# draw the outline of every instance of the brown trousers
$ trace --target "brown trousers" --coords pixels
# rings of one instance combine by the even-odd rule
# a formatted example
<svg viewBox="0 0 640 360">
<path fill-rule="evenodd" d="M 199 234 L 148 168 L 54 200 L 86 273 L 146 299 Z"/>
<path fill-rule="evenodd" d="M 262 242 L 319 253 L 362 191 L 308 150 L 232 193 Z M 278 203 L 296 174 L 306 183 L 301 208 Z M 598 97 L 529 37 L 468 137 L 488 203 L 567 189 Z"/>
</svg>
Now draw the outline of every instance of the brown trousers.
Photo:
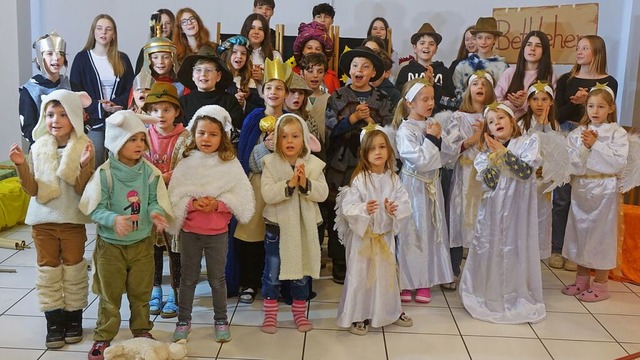
<svg viewBox="0 0 640 360">
<path fill-rule="evenodd" d="M 32 235 L 37 255 L 37 262 L 38 266 L 58 267 L 62 264 L 70 266 L 80 263 L 83 259 L 87 237 L 86 234 L 86 229 L 84 224 L 54 223 L 32 225 Z"/>
</svg>

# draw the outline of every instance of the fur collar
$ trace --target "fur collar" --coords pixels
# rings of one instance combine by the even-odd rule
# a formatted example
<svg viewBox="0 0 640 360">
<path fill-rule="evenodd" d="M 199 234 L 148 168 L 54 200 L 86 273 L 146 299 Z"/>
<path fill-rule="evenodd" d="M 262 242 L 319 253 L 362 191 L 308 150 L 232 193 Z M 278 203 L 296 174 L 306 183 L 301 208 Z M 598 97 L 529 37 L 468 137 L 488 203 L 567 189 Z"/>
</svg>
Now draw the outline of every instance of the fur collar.
<svg viewBox="0 0 640 360">
<path fill-rule="evenodd" d="M 83 151 L 89 141 L 86 135 L 78 136 L 72 132 L 69 140 L 61 155 L 58 154 L 58 144 L 56 138 L 49 133 L 42 135 L 34 144 L 32 148 L 32 156 L 34 175 L 39 188 L 36 197 L 38 202 L 43 204 L 60 196 L 60 178 L 73 187 L 80 172 L 80 159 Z"/>
<path fill-rule="evenodd" d="M 217 153 L 211 154 L 204 154 L 198 151 L 193 151 L 190 156 L 181 160 L 174 170 L 169 187 L 169 196 L 176 216 L 170 223 L 168 231 L 173 234 L 177 234 L 181 228 L 187 212 L 188 203 L 193 198 L 205 196 L 211 196 L 225 203 L 232 211 L 235 217 L 242 223 L 249 222 L 255 211 L 255 200 L 252 187 L 241 165 L 237 159 L 226 161 L 220 160 Z"/>
</svg>

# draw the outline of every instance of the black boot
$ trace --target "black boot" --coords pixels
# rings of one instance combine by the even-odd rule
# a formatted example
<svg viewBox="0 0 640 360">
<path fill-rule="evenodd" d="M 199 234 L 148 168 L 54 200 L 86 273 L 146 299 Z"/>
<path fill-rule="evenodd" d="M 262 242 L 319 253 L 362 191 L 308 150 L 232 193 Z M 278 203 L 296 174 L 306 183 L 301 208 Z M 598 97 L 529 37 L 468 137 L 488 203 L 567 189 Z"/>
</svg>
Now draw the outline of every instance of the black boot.
<svg viewBox="0 0 640 360">
<path fill-rule="evenodd" d="M 64 315 L 62 309 L 53 310 L 45 312 L 45 316 L 47 321 L 46 347 L 54 349 L 63 347 L 65 344 L 65 336 Z"/>
<path fill-rule="evenodd" d="M 340 284 L 344 284 L 344 282 L 346 275 L 346 261 L 344 260 L 335 260 L 335 259 L 331 262 L 333 262 L 332 273 L 332 279 L 335 283 Z"/>
<path fill-rule="evenodd" d="M 66 328 L 64 339 L 65 343 L 70 344 L 81 342 L 83 337 L 82 316 L 82 310 L 76 310 L 74 311 L 64 311 L 65 323 L 65 330 Z"/>
</svg>

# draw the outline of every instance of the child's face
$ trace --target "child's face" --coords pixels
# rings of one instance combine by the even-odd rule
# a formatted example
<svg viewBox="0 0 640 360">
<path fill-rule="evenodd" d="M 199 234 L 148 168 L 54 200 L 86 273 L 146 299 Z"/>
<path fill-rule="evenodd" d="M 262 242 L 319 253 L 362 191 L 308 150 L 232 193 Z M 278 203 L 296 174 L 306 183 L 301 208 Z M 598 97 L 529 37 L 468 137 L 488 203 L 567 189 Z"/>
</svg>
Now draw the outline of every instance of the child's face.
<svg viewBox="0 0 640 360">
<path fill-rule="evenodd" d="M 182 32 L 187 36 L 195 36 L 199 31 L 199 25 L 197 20 L 193 14 L 189 12 L 184 12 L 181 17 L 177 20 L 180 24 Z"/>
<path fill-rule="evenodd" d="M 164 14 L 161 14 L 161 21 L 162 37 L 169 38 L 170 32 L 171 34 L 172 25 L 170 17 L 166 14 L 162 13 Z"/>
<path fill-rule="evenodd" d="M 496 40 L 494 35 L 490 33 L 477 33 L 475 37 L 476 41 L 477 51 L 480 55 L 484 55 L 488 56 L 492 54 L 493 49 Z"/>
<path fill-rule="evenodd" d="M 174 104 L 167 102 L 161 102 L 155 103 L 150 106 L 149 115 L 158 119 L 159 121 L 154 126 L 163 133 L 168 133 L 174 130 L 175 128 L 174 122 L 179 113 Z"/>
<path fill-rule="evenodd" d="M 469 53 L 474 53 L 477 51 L 477 47 L 475 38 L 471 33 L 470 31 L 466 31 L 464 37 L 465 48 L 466 48 Z"/>
<path fill-rule="evenodd" d="M 116 36 L 114 27 L 111 21 L 105 18 L 97 20 L 94 32 L 94 36 L 97 44 L 99 44 L 104 47 L 109 47 L 111 42 Z"/>
<path fill-rule="evenodd" d="M 425 35 L 419 39 L 415 45 L 413 45 L 413 50 L 417 57 L 419 61 L 426 62 L 430 62 L 437 51 L 437 43 L 431 36 Z"/>
<path fill-rule="evenodd" d="M 489 133 L 496 139 L 502 142 L 509 140 L 512 136 L 513 132 L 513 126 L 511 117 L 505 112 L 502 110 L 498 109 L 496 110 L 491 110 L 487 113 L 486 120 L 488 125 Z"/>
<path fill-rule="evenodd" d="M 553 102 L 549 94 L 545 92 L 539 92 L 532 94 L 528 101 L 528 104 L 531 109 L 533 114 L 538 118 L 544 114 L 548 109 L 550 109 L 553 104 Z"/>
<path fill-rule="evenodd" d="M 327 31 L 329 31 L 329 29 L 333 23 L 333 18 L 326 14 L 322 13 L 320 14 L 319 14 L 314 17 L 314 21 L 324 24 Z"/>
<path fill-rule="evenodd" d="M 285 103 L 287 110 L 291 111 L 295 111 L 299 109 L 301 107 L 305 97 L 305 93 L 304 90 L 296 89 L 292 89 L 289 93 L 286 98 Z"/>
<path fill-rule="evenodd" d="M 593 60 L 593 53 L 591 49 L 591 44 L 585 37 L 578 42 L 576 49 L 576 63 L 582 66 L 586 66 L 590 65 Z"/>
<path fill-rule="evenodd" d="M 145 102 L 147 96 L 150 91 L 150 89 L 140 88 L 133 90 L 133 97 L 136 105 L 138 109 L 140 109 L 144 106 Z"/>
<path fill-rule="evenodd" d="M 118 153 L 118 157 L 119 161 L 128 166 L 132 166 L 136 164 L 143 155 L 146 148 L 146 133 L 140 132 L 130 137 L 124 144 L 121 148 Z"/>
<path fill-rule="evenodd" d="M 263 96 L 266 105 L 275 108 L 283 106 L 285 99 L 287 96 L 287 89 L 284 83 L 280 80 L 272 80 L 264 84 L 263 92 Z"/>
<path fill-rule="evenodd" d="M 372 167 L 372 172 L 377 173 L 383 173 L 385 169 L 385 165 L 389 157 L 389 149 L 387 143 L 382 135 L 378 135 L 373 138 L 371 146 L 367 155 L 367 159 Z"/>
<path fill-rule="evenodd" d="M 541 41 L 537 36 L 531 36 L 525 45 L 524 52 L 524 57 L 527 62 L 534 63 L 538 63 L 541 58 L 543 53 L 543 49 Z"/>
<path fill-rule="evenodd" d="M 273 15 L 274 14 L 274 10 L 271 6 L 267 5 L 259 5 L 254 7 L 253 13 L 260 14 L 265 17 L 267 21 L 270 21 L 270 19 Z"/>
<path fill-rule="evenodd" d="M 592 123 L 597 124 L 607 123 L 608 115 L 615 110 L 615 105 L 609 105 L 601 95 L 593 95 L 588 98 L 586 106 L 588 117 Z"/>
<path fill-rule="evenodd" d="M 416 95 L 412 101 L 406 101 L 410 109 L 410 117 L 413 119 L 420 120 L 428 118 L 432 113 L 433 109 L 435 105 L 434 96 L 434 88 L 431 86 L 424 86 Z"/>
<path fill-rule="evenodd" d="M 173 68 L 173 62 L 171 54 L 168 52 L 157 52 L 150 55 L 151 64 L 153 70 L 159 75 L 164 75 L 169 73 Z"/>
<path fill-rule="evenodd" d="M 303 140 L 303 131 L 300 123 L 296 121 L 294 124 L 294 122 L 284 125 L 281 132 L 279 132 L 281 152 L 283 153 L 287 160 L 289 160 L 293 164 L 299 156 L 302 150 L 304 141 Z"/>
<path fill-rule="evenodd" d="M 376 71 L 371 60 L 363 57 L 355 57 L 351 62 L 349 74 L 352 81 L 352 88 L 356 90 L 362 89 L 366 90 L 370 87 L 369 84 L 370 80 L 376 73 Z"/>
<path fill-rule="evenodd" d="M 306 42 L 304 47 L 302 51 L 303 56 L 304 55 L 312 53 L 319 53 L 323 52 L 323 46 L 318 40 L 312 39 Z"/>
<path fill-rule="evenodd" d="M 386 27 L 382 21 L 378 20 L 376 20 L 372 26 L 370 35 L 378 37 L 382 39 L 386 39 L 387 34 L 387 30 Z"/>
<path fill-rule="evenodd" d="M 63 106 L 50 104 L 46 106 L 45 115 L 45 120 L 47 131 L 55 137 L 59 145 L 63 145 L 67 143 L 73 130 L 73 126 Z"/>
<path fill-rule="evenodd" d="M 321 85 L 325 75 L 325 67 L 321 65 L 313 65 L 310 69 L 306 70 L 302 70 L 301 73 L 306 83 L 311 89 L 315 91 L 319 90 L 320 86 Z"/>
<path fill-rule="evenodd" d="M 222 132 L 219 126 L 215 123 L 206 119 L 202 119 L 197 122 L 195 141 L 196 141 L 196 145 L 199 151 L 206 154 L 211 154 L 217 151 L 220 145 L 222 136 Z"/>
<path fill-rule="evenodd" d="M 486 95 L 488 91 L 484 78 L 475 78 L 469 85 L 469 90 L 471 94 L 471 98 L 474 103 L 484 104 L 485 102 Z"/>
<path fill-rule="evenodd" d="M 253 20 L 251 28 L 249 32 L 248 37 L 254 49 L 260 47 L 265 37 L 265 30 L 262 26 L 262 22 L 259 20 Z"/>
<path fill-rule="evenodd" d="M 49 50 L 42 53 L 43 59 L 43 63 L 46 69 L 47 73 L 52 74 L 59 74 L 63 66 L 65 61 L 65 57 L 64 53 L 51 50 Z"/>
<path fill-rule="evenodd" d="M 222 74 L 213 63 L 206 62 L 197 64 L 193 67 L 192 79 L 196 85 L 198 90 L 202 92 L 205 92 L 214 90 L 217 83 L 220 79 Z"/>
<path fill-rule="evenodd" d="M 242 69 L 245 65 L 247 60 L 248 55 L 247 48 L 243 46 L 239 45 L 234 45 L 232 51 L 230 59 L 231 65 L 234 70 L 238 70 Z"/>
</svg>

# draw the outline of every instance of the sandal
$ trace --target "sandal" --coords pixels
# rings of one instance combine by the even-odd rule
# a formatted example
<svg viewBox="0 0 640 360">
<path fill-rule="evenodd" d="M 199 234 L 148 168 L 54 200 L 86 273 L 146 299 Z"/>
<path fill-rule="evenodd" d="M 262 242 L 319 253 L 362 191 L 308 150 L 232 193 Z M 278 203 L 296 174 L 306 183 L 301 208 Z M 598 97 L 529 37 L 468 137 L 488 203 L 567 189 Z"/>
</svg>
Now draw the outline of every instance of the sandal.
<svg viewBox="0 0 640 360">
<path fill-rule="evenodd" d="M 458 280 L 459 282 L 459 276 L 454 276 L 454 281 L 449 283 L 441 284 L 440 283 L 440 288 L 444 291 L 449 292 L 453 292 L 457 290 Z"/>
<path fill-rule="evenodd" d="M 245 288 L 240 292 L 239 297 L 239 302 L 247 304 L 251 304 L 254 302 L 256 295 L 255 291 L 251 288 Z"/>
<path fill-rule="evenodd" d="M 151 294 L 151 298 L 149 302 L 149 307 L 151 316 L 152 315 L 158 315 L 161 313 L 162 307 L 162 288 L 160 287 L 154 287 Z"/>
</svg>

